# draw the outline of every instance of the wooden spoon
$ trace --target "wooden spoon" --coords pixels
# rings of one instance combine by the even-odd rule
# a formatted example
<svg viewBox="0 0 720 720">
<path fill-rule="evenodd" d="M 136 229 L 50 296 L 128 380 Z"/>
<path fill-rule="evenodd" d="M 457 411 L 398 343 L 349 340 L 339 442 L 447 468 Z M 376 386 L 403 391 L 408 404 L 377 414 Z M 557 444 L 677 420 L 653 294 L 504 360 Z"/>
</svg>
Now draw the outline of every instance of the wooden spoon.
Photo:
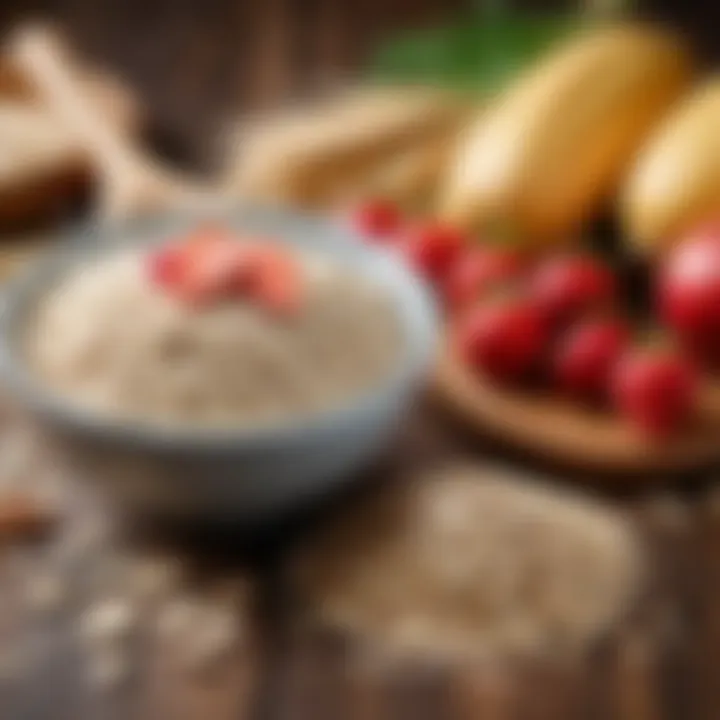
<svg viewBox="0 0 720 720">
<path fill-rule="evenodd" d="M 67 44 L 62 36 L 53 34 L 53 43 L 61 49 L 68 62 L 72 60 L 75 73 L 83 88 L 84 93 L 93 103 L 106 120 L 126 135 L 138 132 L 144 123 L 142 109 L 135 94 L 115 75 L 94 67 L 88 67 L 83 63 L 79 62 L 67 52 Z M 0 99 L 33 105 L 38 101 L 37 90 L 31 78 L 27 77 L 23 67 L 18 65 L 11 53 L 5 54 L 5 45 L 0 48 L 3 53 L 0 57 Z"/>
<path fill-rule="evenodd" d="M 10 45 L 13 61 L 20 67 L 54 116 L 74 133 L 95 164 L 102 186 L 100 214 L 105 218 L 120 218 L 140 213 L 170 210 L 204 208 L 222 206 L 225 200 L 205 185 L 167 168 L 143 152 L 106 120 L 84 90 L 82 81 L 51 30 L 43 27 L 32 27 L 19 32 Z"/>
</svg>

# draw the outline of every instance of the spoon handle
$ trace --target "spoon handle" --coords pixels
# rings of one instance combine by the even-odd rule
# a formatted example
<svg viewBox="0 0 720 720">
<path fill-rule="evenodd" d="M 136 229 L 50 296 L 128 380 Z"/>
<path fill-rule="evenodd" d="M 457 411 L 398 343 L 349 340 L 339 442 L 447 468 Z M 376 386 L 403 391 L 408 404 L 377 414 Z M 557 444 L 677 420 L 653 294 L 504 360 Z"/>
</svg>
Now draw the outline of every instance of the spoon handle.
<svg viewBox="0 0 720 720">
<path fill-rule="evenodd" d="M 35 26 L 18 33 L 12 46 L 15 61 L 22 68 L 53 115 L 71 131 L 88 153 L 99 175 L 102 189 L 101 216 L 106 217 L 125 217 L 146 212 L 181 209 L 208 194 L 195 184 L 175 173 L 169 171 L 154 160 L 148 157 L 114 126 L 106 120 L 89 97 L 57 38 L 50 29 Z"/>
</svg>

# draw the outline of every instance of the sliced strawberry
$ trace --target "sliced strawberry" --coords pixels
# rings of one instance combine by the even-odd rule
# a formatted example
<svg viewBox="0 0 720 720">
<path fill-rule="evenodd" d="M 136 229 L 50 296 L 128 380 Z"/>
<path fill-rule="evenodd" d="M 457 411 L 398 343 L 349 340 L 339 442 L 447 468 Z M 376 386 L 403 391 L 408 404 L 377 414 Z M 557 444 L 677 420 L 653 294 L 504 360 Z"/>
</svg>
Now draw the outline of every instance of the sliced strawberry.
<svg viewBox="0 0 720 720">
<path fill-rule="evenodd" d="M 271 241 L 241 241 L 225 228 L 208 225 L 195 230 L 178 242 L 151 253 L 148 262 L 148 271 L 154 282 L 184 302 L 193 305 L 200 305 L 228 298 L 246 298 L 275 313 L 286 315 L 296 311 L 300 303 L 302 292 L 302 276 L 301 269 L 291 253 Z"/>
<path fill-rule="evenodd" d="M 287 316 L 297 312 L 302 300 L 302 272 L 297 260 L 286 250 L 277 246 L 267 245 L 254 247 L 250 262 L 252 266 L 252 275 L 250 296 L 264 308 L 280 315 Z"/>
<path fill-rule="evenodd" d="M 167 289 L 176 285 L 179 281 L 184 268 L 184 263 L 181 248 L 175 245 L 167 245 L 152 251 L 148 256 L 146 268 L 149 277 L 152 282 L 159 287 Z"/>
<path fill-rule="evenodd" d="M 247 248 L 229 236 L 216 235 L 194 240 L 189 244 L 182 247 L 181 252 L 182 271 L 174 286 L 176 293 L 184 300 L 194 304 L 207 302 L 233 296 L 241 296 L 248 286 L 250 272 L 249 255 Z"/>
</svg>

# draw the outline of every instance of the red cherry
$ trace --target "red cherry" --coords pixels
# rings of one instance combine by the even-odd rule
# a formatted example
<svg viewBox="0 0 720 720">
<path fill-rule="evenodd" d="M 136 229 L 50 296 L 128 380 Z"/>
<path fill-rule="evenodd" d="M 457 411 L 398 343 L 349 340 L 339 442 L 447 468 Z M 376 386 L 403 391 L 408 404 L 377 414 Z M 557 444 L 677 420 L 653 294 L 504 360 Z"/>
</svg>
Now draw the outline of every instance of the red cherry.
<svg viewBox="0 0 720 720">
<path fill-rule="evenodd" d="M 362 234 L 372 239 L 387 239 L 399 230 L 402 218 L 398 208 L 390 202 L 380 199 L 375 199 L 366 202 L 354 210 L 352 218 L 355 226 Z"/>
<path fill-rule="evenodd" d="M 460 254 L 450 267 L 444 285 L 447 304 L 452 310 L 457 311 L 480 299 L 490 291 L 518 279 L 524 270 L 524 262 L 518 253 L 503 248 L 475 246 Z"/>
<path fill-rule="evenodd" d="M 431 281 L 442 281 L 449 268 L 459 256 L 465 243 L 465 237 L 461 232 L 451 227 L 435 223 L 427 223 L 414 225 L 408 229 L 401 239 L 402 246 L 411 265 L 420 273 Z"/>
<path fill-rule="evenodd" d="M 503 383 L 514 383 L 523 380 L 538 364 L 548 342 L 547 326 L 543 316 L 526 296 L 494 299 L 473 307 L 459 319 L 456 338 L 460 354 L 470 366 Z"/>
<path fill-rule="evenodd" d="M 614 275 L 610 269 L 600 261 L 588 256 L 578 255 L 552 257 L 540 265 L 531 280 L 531 293 L 539 306 L 555 329 L 560 328 L 578 319 L 590 311 L 609 308 L 614 302 L 617 289 Z"/>
<path fill-rule="evenodd" d="M 574 327 L 561 339 L 554 355 L 552 368 L 554 377 L 559 388 L 571 397 L 592 402 L 602 401 L 608 399 L 610 377 L 618 360 L 627 348 L 630 338 L 630 331 L 624 323 L 615 319 L 597 319 L 586 321 Z"/>
<path fill-rule="evenodd" d="M 683 356 L 671 350 L 661 350 L 649 348 L 635 348 L 623 355 L 616 366 L 612 380 L 613 396 L 617 410 L 645 434 L 652 438 L 662 439 L 677 433 L 690 419 L 696 403 L 697 377 L 693 365 Z"/>
<path fill-rule="evenodd" d="M 657 292 L 658 313 L 665 324 L 674 331 L 681 343 L 702 363 L 717 368 L 720 364 L 720 227 L 706 227 L 694 232 L 671 250 L 659 273 Z"/>
</svg>

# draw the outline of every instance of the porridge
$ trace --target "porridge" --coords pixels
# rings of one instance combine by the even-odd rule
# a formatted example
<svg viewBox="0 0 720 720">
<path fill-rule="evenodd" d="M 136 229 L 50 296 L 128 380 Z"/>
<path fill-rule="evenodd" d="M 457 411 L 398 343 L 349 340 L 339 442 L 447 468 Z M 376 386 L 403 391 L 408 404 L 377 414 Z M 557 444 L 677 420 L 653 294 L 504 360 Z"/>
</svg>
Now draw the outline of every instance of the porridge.
<svg viewBox="0 0 720 720">
<path fill-rule="evenodd" d="M 240 242 L 223 230 L 198 230 L 190 237 L 156 250 L 125 249 L 79 268 L 54 287 L 39 304 L 25 340 L 31 367 L 53 391 L 113 417 L 164 424 L 221 426 L 265 423 L 328 409 L 381 383 L 395 366 L 402 341 L 397 314 L 387 294 L 376 284 L 315 255 L 296 253 L 277 244 L 257 241 Z"/>
</svg>

